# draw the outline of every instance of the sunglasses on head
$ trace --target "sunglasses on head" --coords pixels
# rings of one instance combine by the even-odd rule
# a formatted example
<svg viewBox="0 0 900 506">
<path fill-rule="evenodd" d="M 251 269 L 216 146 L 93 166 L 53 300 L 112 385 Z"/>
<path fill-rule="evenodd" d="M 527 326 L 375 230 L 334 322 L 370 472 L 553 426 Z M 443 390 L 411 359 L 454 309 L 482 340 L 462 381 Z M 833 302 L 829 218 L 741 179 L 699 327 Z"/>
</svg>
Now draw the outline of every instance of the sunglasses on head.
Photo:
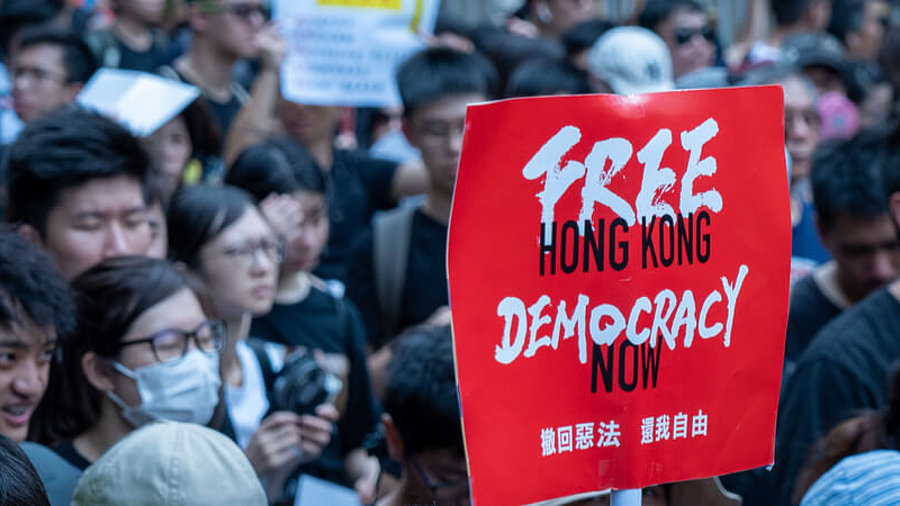
<svg viewBox="0 0 900 506">
<path fill-rule="evenodd" d="M 705 26 L 701 28 L 677 28 L 674 33 L 676 43 L 679 45 L 684 45 L 691 41 L 696 35 L 700 35 L 709 42 L 715 42 L 715 31 L 709 26 Z"/>
</svg>

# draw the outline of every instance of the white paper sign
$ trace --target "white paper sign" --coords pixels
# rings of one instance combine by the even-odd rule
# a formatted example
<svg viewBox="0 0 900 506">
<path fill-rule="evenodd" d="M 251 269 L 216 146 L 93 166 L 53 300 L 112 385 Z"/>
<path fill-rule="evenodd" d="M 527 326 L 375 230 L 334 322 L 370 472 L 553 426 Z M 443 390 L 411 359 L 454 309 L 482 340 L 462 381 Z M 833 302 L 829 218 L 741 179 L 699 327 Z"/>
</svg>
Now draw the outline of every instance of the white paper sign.
<svg viewBox="0 0 900 506">
<path fill-rule="evenodd" d="M 97 71 L 75 99 L 82 107 L 96 111 L 119 122 L 136 136 L 141 137 L 149 135 L 173 118 L 199 96 L 200 92 L 196 87 L 149 73 L 127 70 L 103 68 Z"/>
<path fill-rule="evenodd" d="M 413 52 L 424 47 L 419 35 L 432 33 L 440 0 L 275 0 L 275 17 L 283 29 L 289 50 L 282 68 L 281 88 L 283 96 L 291 101 L 305 104 L 384 107 L 401 105 L 394 76 L 397 65 Z"/>
</svg>

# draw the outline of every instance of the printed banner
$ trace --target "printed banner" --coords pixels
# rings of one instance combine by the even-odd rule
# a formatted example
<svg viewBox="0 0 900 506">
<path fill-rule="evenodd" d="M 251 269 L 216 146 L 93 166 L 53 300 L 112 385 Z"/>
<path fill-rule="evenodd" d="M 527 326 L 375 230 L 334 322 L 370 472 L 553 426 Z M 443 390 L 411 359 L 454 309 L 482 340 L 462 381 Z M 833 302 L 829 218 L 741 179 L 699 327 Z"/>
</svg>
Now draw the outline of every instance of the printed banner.
<svg viewBox="0 0 900 506">
<path fill-rule="evenodd" d="M 519 99 L 469 106 L 453 205 L 447 254 L 457 371 L 473 498 L 478 505 L 520 504 L 607 488 L 626 489 L 724 474 L 771 463 L 788 303 L 790 259 L 789 199 L 784 157 L 783 96 L 780 86 L 661 93 L 629 97 L 606 95 Z"/>
<path fill-rule="evenodd" d="M 389 107 L 400 106 L 400 101 L 394 78 L 396 66 L 412 53 L 424 47 L 419 35 L 432 34 L 440 0 L 275 0 L 274 11 L 288 44 L 289 50 L 281 70 L 281 87 L 283 96 L 294 102 L 318 105 Z"/>
</svg>

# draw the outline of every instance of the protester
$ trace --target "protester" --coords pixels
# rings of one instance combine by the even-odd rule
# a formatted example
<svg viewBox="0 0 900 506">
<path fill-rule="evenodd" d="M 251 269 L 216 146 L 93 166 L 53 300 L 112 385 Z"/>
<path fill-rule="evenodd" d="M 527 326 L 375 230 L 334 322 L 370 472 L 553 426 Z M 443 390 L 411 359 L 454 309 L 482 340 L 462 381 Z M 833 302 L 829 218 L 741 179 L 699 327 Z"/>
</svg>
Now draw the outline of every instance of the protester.
<svg viewBox="0 0 900 506">
<path fill-rule="evenodd" d="M 525 61 L 514 70 L 507 84 L 506 97 L 521 97 L 564 94 L 585 94 L 590 92 L 587 74 L 578 70 L 565 62 L 536 58 Z"/>
<path fill-rule="evenodd" d="M 849 57 L 854 60 L 861 60 L 874 61 L 881 45 L 885 29 L 889 22 L 890 8 L 889 2 L 882 0 L 832 0 L 832 15 L 827 30 L 842 42 L 846 49 Z"/>
<path fill-rule="evenodd" d="M 268 502 L 261 485 L 247 459 L 235 443 L 216 431 L 195 424 L 171 422 L 149 424 L 122 439 L 85 472 L 76 489 L 72 504 L 76 506 L 109 506 L 127 504 L 137 506 L 223 504 L 254 506 L 266 506 Z"/>
<path fill-rule="evenodd" d="M 445 263 L 450 206 L 461 148 L 466 106 L 471 103 L 487 100 L 493 94 L 494 70 L 480 56 L 435 47 L 412 55 L 397 71 L 398 86 L 404 105 L 404 130 L 411 143 L 420 150 L 429 177 L 424 204 L 417 208 L 400 208 L 375 218 L 372 233 L 362 234 L 354 250 L 348 282 L 348 295 L 361 310 L 368 332 L 368 343 L 376 350 L 405 328 L 422 322 L 437 314 L 445 318 L 448 302 Z"/>
<path fill-rule="evenodd" d="M 750 69 L 762 64 L 779 62 L 782 58 L 781 46 L 791 36 L 804 33 L 824 31 L 830 23 L 832 0 L 770 0 L 771 11 L 775 22 L 775 27 L 766 39 L 753 42 L 745 58 L 744 67 Z"/>
<path fill-rule="evenodd" d="M 77 95 L 96 69 L 96 64 L 88 47 L 74 32 L 48 26 L 41 26 L 23 31 L 11 56 L 9 71 L 13 86 L 12 93 L 16 114 L 25 123 L 31 122 L 53 110 L 72 103 Z"/>
<path fill-rule="evenodd" d="M 710 67 L 714 64 L 716 55 L 716 35 L 708 16 L 701 5 L 693 0 L 649 0 L 640 14 L 638 20 L 640 26 L 652 30 L 660 36 L 668 47 L 672 58 L 673 78 L 678 79 L 687 74 Z"/>
<path fill-rule="evenodd" d="M 147 205 L 144 193 L 149 161 L 138 141 L 119 125 L 97 114 L 74 109 L 51 113 L 29 125 L 8 149 L 5 165 L 8 179 L 9 203 L 6 220 L 18 226 L 18 231 L 48 251 L 65 277 L 70 280 L 107 257 L 147 253 L 151 237 L 147 217 Z"/>
<path fill-rule="evenodd" d="M 792 289 L 785 355 L 786 361 L 795 362 L 817 332 L 833 318 L 871 293 L 897 278 L 900 273 L 900 243 L 889 209 L 881 173 L 891 169 L 885 164 L 897 162 L 886 143 L 873 143 L 864 135 L 852 140 L 826 147 L 818 152 L 814 158 L 811 177 L 816 226 L 823 243 L 833 260 L 819 266 L 807 277 L 797 282 Z"/>
<path fill-rule="evenodd" d="M 256 81 L 273 80 L 277 82 L 278 70 L 283 55 L 284 47 L 273 26 L 264 27 L 265 16 L 261 0 L 251 0 L 239 2 L 232 0 L 187 0 L 189 21 L 192 36 L 190 46 L 186 53 L 174 61 L 171 67 L 163 67 L 160 72 L 167 77 L 176 78 L 194 85 L 201 89 L 216 120 L 223 138 L 242 105 L 251 101 L 250 93 L 233 78 L 233 67 L 240 59 L 260 57 L 263 66 Z"/>
<path fill-rule="evenodd" d="M 385 506 L 412 504 L 440 504 L 444 505 L 469 504 L 469 485 L 460 420 L 459 402 L 455 380 L 451 334 L 448 326 L 414 328 L 397 340 L 388 370 L 388 381 L 384 401 L 385 413 L 382 418 L 383 431 L 391 458 L 401 463 L 403 469 L 400 487 L 378 504 Z"/>
<path fill-rule="evenodd" d="M 792 493 L 795 480 L 809 447 L 830 428 L 865 409 L 873 409 L 883 405 L 886 399 L 883 386 L 887 380 L 887 372 L 900 354 L 893 336 L 900 323 L 899 286 L 896 280 L 885 288 L 881 288 L 822 328 L 806 351 L 800 358 L 783 394 L 779 408 L 776 441 L 773 497 L 781 504 L 787 503 Z M 894 150 L 889 150 L 890 158 L 882 165 L 886 197 L 894 223 L 900 223 L 900 210 L 897 206 L 900 189 L 900 176 Z M 866 142 L 881 143 L 890 142 L 882 135 L 874 135 Z"/>
<path fill-rule="evenodd" d="M 594 5 L 590 0 L 525 0 L 520 10 L 516 13 L 517 19 L 531 25 L 516 27 L 517 33 L 521 33 L 559 41 L 566 32 L 578 23 L 585 21 L 592 16 Z"/>
<path fill-rule="evenodd" d="M 112 5 L 114 16 L 112 24 L 108 27 L 89 31 L 85 36 L 85 41 L 90 47 L 98 63 L 104 67 L 118 68 L 148 72 L 152 72 L 166 63 L 168 36 L 158 29 L 163 20 L 166 6 L 163 1 L 131 0 L 113 0 Z"/>
<path fill-rule="evenodd" d="M 37 472 L 21 448 L 13 441 L 4 435 L 0 433 L 0 504 L 7 506 L 50 506 L 45 489 Z"/>
<path fill-rule="evenodd" d="M 275 296 L 278 266 L 283 257 L 283 246 L 246 193 L 233 187 L 217 188 L 199 185 L 181 188 L 168 207 L 169 258 L 181 264 L 204 284 L 211 314 L 224 321 L 228 336 L 221 353 L 221 373 L 224 384 L 224 399 L 226 414 L 220 428 L 243 448 L 258 475 L 265 480 L 270 501 L 278 501 L 283 493 L 283 483 L 301 463 L 315 460 L 329 442 L 336 411 L 332 405 L 313 406 L 315 415 L 280 410 L 271 413 L 262 361 L 247 342 L 251 317 L 269 313 Z M 279 370 L 284 359 L 284 350 L 270 349 L 263 351 L 275 371 Z"/>
</svg>

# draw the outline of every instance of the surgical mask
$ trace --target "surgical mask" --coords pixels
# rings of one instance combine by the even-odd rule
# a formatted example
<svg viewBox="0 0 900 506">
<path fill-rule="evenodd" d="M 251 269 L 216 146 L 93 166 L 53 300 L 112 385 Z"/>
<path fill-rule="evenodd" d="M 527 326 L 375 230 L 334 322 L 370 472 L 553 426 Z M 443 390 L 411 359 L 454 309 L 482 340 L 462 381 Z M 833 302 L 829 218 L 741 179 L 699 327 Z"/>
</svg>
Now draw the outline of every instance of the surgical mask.
<svg viewBox="0 0 900 506">
<path fill-rule="evenodd" d="M 218 392 L 221 381 L 219 375 L 219 359 L 217 354 L 213 355 L 194 349 L 177 362 L 155 363 L 133 371 L 118 362 L 113 362 L 113 366 L 124 375 L 135 380 L 141 401 L 140 406 L 132 407 L 111 391 L 107 393 L 108 397 L 121 408 L 123 417 L 135 427 L 139 427 L 151 421 L 165 420 L 194 423 L 204 425 L 210 420 L 218 401 Z"/>
</svg>

